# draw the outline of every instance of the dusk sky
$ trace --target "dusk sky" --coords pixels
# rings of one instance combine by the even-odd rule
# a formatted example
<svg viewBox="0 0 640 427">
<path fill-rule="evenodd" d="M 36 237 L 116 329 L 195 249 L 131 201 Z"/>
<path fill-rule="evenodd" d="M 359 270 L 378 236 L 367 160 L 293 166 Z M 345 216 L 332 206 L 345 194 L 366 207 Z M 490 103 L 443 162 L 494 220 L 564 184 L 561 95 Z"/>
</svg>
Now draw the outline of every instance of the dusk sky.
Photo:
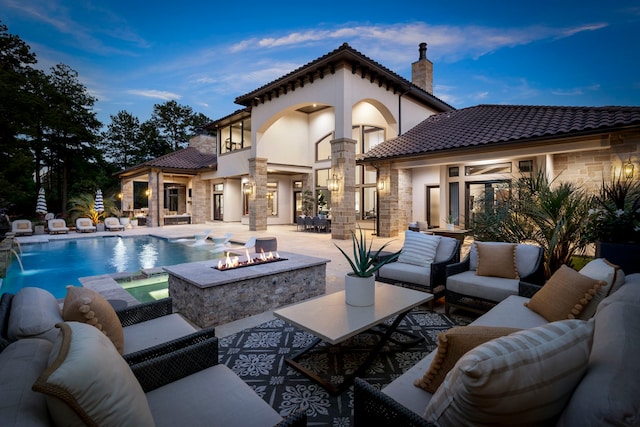
<svg viewBox="0 0 640 427">
<path fill-rule="evenodd" d="M 534 2 L 461 0 L 455 1 L 361 1 L 283 2 L 226 1 L 0 0 L 0 21 L 29 45 L 38 58 L 38 67 L 46 70 L 60 62 L 79 72 L 79 79 L 96 99 L 95 110 L 103 124 L 111 123 L 110 116 L 124 109 L 144 121 L 149 120 L 153 106 L 173 99 L 215 120 L 241 108 L 233 100 L 339 47 L 343 42 L 410 81 L 411 63 L 417 60 L 419 42 L 428 42 L 427 56 L 434 64 L 434 95 L 457 108 L 481 104 L 596 106 L 615 105 L 640 106 L 640 1 L 544 0 Z"/>
</svg>

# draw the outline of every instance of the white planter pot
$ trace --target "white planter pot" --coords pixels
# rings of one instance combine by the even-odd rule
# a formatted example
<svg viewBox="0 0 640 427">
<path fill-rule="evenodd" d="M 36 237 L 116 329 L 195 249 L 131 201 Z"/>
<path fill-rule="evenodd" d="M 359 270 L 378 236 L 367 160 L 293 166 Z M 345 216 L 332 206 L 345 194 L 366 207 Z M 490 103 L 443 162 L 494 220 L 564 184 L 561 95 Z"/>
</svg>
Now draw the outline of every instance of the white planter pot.
<svg viewBox="0 0 640 427">
<path fill-rule="evenodd" d="M 348 305 L 357 306 L 370 306 L 374 304 L 375 300 L 375 276 L 365 277 L 365 278 L 349 274 L 345 274 L 345 300 Z"/>
<path fill-rule="evenodd" d="M 119 220 L 120 224 L 126 227 L 128 226 L 130 222 L 129 218 L 123 217 L 125 218 L 119 218 Z"/>
<path fill-rule="evenodd" d="M 453 231 L 454 229 L 455 224 L 451 223 L 447 223 L 446 226 L 447 230 Z"/>
<path fill-rule="evenodd" d="M 134 228 L 138 227 L 138 220 L 136 219 L 132 219 L 130 222 L 131 226 Z"/>
</svg>

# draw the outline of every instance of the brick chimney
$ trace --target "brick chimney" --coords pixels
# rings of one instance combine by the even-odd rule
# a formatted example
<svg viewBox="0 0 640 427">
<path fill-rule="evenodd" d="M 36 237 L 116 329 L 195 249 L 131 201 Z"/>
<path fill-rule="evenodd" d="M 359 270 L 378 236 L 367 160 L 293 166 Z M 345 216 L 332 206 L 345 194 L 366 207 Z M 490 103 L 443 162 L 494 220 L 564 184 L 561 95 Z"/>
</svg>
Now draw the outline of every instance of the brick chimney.
<svg viewBox="0 0 640 427">
<path fill-rule="evenodd" d="M 419 58 L 417 62 L 412 63 L 412 83 L 433 95 L 433 63 L 426 58 L 427 43 L 423 42 L 419 44 Z"/>
</svg>

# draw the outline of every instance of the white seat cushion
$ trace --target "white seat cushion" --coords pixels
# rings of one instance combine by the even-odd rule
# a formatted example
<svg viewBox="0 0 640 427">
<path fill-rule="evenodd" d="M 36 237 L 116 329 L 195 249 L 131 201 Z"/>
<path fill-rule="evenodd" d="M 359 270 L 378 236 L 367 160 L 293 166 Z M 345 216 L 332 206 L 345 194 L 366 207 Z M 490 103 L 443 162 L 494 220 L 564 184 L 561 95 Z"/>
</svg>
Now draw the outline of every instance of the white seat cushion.
<svg viewBox="0 0 640 427">
<path fill-rule="evenodd" d="M 447 277 L 446 286 L 447 290 L 471 297 L 481 298 L 496 302 L 499 302 L 511 295 L 518 295 L 519 280 L 486 276 L 479 276 L 473 271 L 470 270 Z"/>
<path fill-rule="evenodd" d="M 281 421 L 282 417 L 262 399 L 243 381 L 225 365 L 220 364 L 206 369 L 146 393 L 147 401 L 154 419 L 156 427 L 193 426 L 223 426 L 227 427 L 242 426 L 273 426 Z"/>
<path fill-rule="evenodd" d="M 123 354 L 128 354 L 179 338 L 192 333 L 197 330 L 178 314 L 174 313 L 169 315 L 163 316 L 150 320 L 132 325 L 123 328 L 124 338 L 124 350 Z"/>
<path fill-rule="evenodd" d="M 428 286 L 430 285 L 430 272 L 431 268 L 430 265 L 425 267 L 419 266 L 398 261 L 386 264 L 378 270 L 379 276 L 383 278 L 402 282 Z"/>
</svg>

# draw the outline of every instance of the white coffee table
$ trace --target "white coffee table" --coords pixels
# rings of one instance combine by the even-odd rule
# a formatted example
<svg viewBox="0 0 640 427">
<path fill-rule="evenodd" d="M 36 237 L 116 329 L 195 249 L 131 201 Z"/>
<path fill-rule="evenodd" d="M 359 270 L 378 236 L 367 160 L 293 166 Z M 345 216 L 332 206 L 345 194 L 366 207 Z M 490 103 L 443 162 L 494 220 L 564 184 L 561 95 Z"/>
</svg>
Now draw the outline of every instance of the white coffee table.
<svg viewBox="0 0 640 427">
<path fill-rule="evenodd" d="M 374 359 L 394 332 L 410 336 L 417 339 L 402 343 L 412 345 L 421 340 L 415 336 L 397 330 L 398 325 L 410 310 L 433 299 L 432 294 L 392 285 L 376 282 L 375 305 L 367 307 L 359 307 L 346 305 L 344 291 L 333 293 L 275 310 L 274 315 L 318 337 L 310 345 L 285 361 L 319 383 L 331 393 L 338 394 L 347 388 L 355 377 L 361 375 Z M 352 375 L 346 376 L 343 382 L 337 385 L 324 380 L 297 362 L 305 354 L 322 341 L 335 345 L 376 326 L 383 328 L 382 338 L 369 354 L 366 360 Z M 394 316 L 398 316 L 389 327 L 381 324 Z"/>
</svg>

